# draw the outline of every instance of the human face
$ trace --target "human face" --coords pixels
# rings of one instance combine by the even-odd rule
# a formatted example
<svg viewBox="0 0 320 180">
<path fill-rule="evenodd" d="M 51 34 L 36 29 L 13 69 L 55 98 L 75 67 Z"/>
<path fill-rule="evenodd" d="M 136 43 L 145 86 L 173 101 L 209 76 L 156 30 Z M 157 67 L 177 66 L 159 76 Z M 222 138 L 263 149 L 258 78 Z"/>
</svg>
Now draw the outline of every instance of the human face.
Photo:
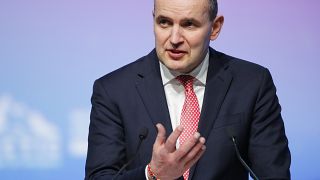
<svg viewBox="0 0 320 180">
<path fill-rule="evenodd" d="M 201 63 L 207 52 L 210 40 L 216 39 L 213 37 L 214 29 L 214 21 L 209 21 L 208 0 L 155 0 L 154 19 L 154 23 L 155 43 L 157 55 L 159 59 L 168 69 L 183 73 L 187 73 L 191 71 Z"/>
</svg>

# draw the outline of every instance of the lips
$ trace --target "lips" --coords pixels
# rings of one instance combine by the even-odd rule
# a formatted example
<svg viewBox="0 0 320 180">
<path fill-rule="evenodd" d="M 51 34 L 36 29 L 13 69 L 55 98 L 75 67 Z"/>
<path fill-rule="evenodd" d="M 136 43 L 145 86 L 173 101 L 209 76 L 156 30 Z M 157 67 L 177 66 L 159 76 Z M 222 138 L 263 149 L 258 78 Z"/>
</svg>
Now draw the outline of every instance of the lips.
<svg viewBox="0 0 320 180">
<path fill-rule="evenodd" d="M 173 49 L 168 49 L 167 52 L 170 58 L 174 60 L 178 60 L 182 58 L 187 52 L 185 51 Z"/>
</svg>

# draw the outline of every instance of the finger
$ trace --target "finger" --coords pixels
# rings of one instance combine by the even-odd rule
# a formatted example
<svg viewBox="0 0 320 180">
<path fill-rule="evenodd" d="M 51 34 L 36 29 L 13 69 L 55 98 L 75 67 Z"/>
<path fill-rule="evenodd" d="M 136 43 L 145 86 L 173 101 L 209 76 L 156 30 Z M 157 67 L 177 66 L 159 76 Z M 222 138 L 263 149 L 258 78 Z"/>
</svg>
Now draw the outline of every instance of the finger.
<svg viewBox="0 0 320 180">
<path fill-rule="evenodd" d="M 177 141 L 183 130 L 183 128 L 180 124 L 170 135 L 167 139 L 165 143 L 165 148 L 166 148 L 168 152 L 174 152 L 176 148 L 176 145 Z"/>
<path fill-rule="evenodd" d="M 158 131 L 156 139 L 154 144 L 155 146 L 159 146 L 165 142 L 166 138 L 166 131 L 163 125 L 159 123 L 157 124 L 156 125 Z"/>
<path fill-rule="evenodd" d="M 207 146 L 203 145 L 194 158 L 189 161 L 185 164 L 185 169 L 189 169 L 190 168 L 201 158 L 204 153 L 206 149 L 206 147 Z"/>
<path fill-rule="evenodd" d="M 176 152 L 176 157 L 179 161 L 180 160 L 190 151 L 191 151 L 191 150 L 198 142 L 200 137 L 200 133 L 197 132 L 192 136 L 180 146 Z"/>
<path fill-rule="evenodd" d="M 188 153 L 180 160 L 184 163 L 186 163 L 190 161 L 195 158 L 196 158 L 197 155 L 200 150 L 201 152 L 201 150 L 203 147 L 205 143 L 205 138 L 201 137 L 200 136 L 198 143 L 191 149 L 192 150 L 188 152 L 190 153 Z"/>
</svg>

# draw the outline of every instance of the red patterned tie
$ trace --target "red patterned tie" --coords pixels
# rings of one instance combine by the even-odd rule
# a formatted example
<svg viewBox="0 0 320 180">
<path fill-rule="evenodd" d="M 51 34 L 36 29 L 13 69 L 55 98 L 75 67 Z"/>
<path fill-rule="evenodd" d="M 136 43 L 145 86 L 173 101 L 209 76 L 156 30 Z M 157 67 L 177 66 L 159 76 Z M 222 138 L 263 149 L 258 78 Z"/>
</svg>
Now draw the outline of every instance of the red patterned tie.
<svg viewBox="0 0 320 180">
<path fill-rule="evenodd" d="M 193 89 L 193 85 L 194 77 L 189 75 L 181 75 L 176 77 L 177 81 L 178 79 L 184 87 L 185 89 L 185 100 L 182 111 L 181 115 L 180 124 L 183 126 L 184 130 L 180 136 L 179 139 L 179 144 L 181 145 L 190 137 L 196 132 L 197 132 L 198 124 L 200 117 L 200 110 L 198 100 L 195 93 Z M 183 175 L 185 180 L 187 180 L 189 176 L 189 168 Z"/>
</svg>

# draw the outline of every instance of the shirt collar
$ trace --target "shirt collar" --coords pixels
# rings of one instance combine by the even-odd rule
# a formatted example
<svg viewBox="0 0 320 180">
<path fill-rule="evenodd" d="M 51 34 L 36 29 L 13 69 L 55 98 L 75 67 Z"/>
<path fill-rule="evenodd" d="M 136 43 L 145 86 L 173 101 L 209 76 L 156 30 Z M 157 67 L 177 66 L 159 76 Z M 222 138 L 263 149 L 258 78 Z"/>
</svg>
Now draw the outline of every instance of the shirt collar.
<svg viewBox="0 0 320 180">
<path fill-rule="evenodd" d="M 204 59 L 194 70 L 187 74 L 193 76 L 200 84 L 205 85 L 206 83 L 207 74 L 209 62 L 209 51 L 208 51 Z M 162 79 L 163 85 L 165 85 L 167 84 L 178 76 L 182 74 L 178 72 L 170 70 L 160 61 L 160 71 Z"/>
</svg>

